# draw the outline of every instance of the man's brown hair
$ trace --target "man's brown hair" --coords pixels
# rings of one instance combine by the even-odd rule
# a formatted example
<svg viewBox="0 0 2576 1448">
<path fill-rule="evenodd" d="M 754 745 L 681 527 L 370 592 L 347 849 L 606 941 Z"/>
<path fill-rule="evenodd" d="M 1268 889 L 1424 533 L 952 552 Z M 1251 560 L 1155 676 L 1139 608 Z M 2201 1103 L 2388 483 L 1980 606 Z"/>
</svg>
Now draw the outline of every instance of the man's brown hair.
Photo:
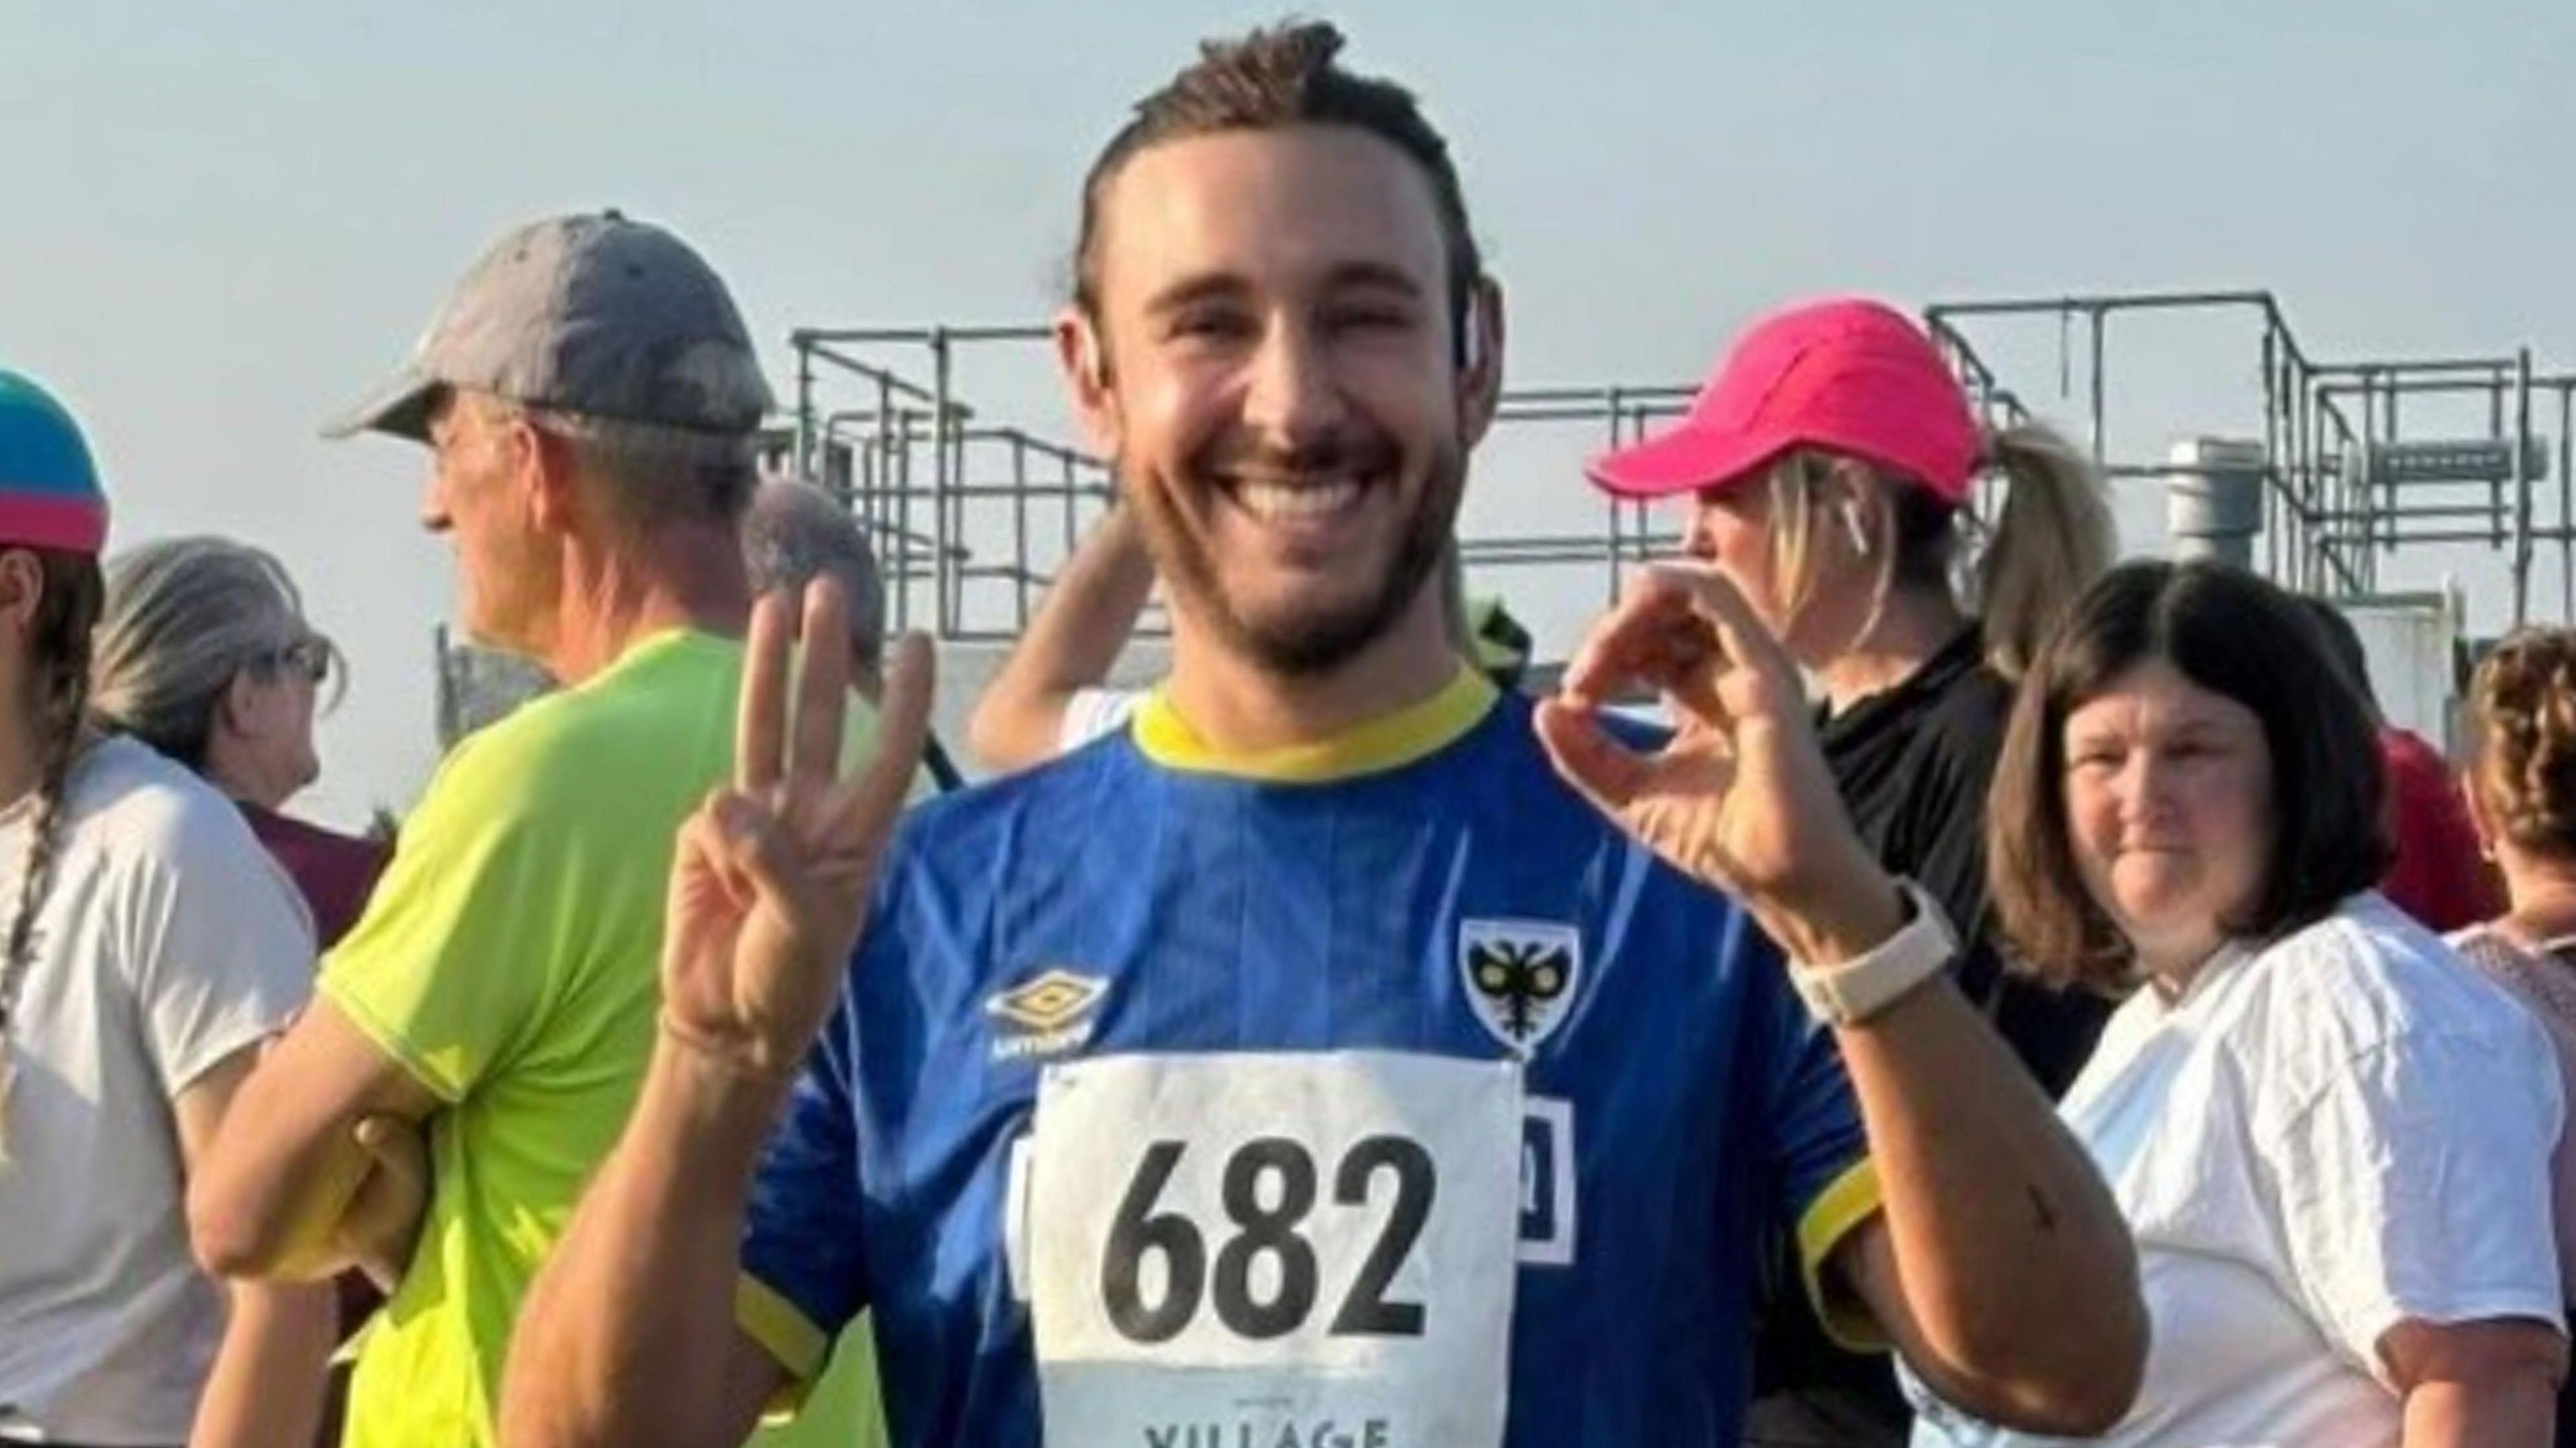
<svg viewBox="0 0 2576 1448">
<path fill-rule="evenodd" d="M 1394 146 L 1423 170 L 1443 232 L 1453 344 L 1463 357 L 1471 297 L 1482 274 L 1481 258 L 1470 227 L 1457 171 L 1444 138 L 1426 119 L 1409 89 L 1383 78 L 1356 75 L 1336 63 L 1345 37 L 1328 22 L 1287 22 L 1236 38 L 1202 41 L 1199 59 L 1135 105 L 1133 115 L 1100 152 L 1086 175 L 1074 269 L 1074 301 L 1096 323 L 1099 317 L 1097 246 L 1104 192 L 1126 163 L 1140 152 L 1160 143 L 1230 131 L 1275 129 L 1301 125 L 1340 125 L 1364 131 Z"/>
</svg>

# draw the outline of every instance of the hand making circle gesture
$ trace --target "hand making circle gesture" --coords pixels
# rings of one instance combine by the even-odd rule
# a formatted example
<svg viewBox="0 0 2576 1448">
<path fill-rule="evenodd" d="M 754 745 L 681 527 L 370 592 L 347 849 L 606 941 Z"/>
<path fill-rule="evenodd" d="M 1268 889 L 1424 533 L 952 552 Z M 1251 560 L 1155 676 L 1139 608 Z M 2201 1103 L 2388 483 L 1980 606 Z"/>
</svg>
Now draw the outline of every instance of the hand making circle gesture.
<svg viewBox="0 0 2576 1448">
<path fill-rule="evenodd" d="M 1771 924 L 1774 912 L 1798 913 L 1811 901 L 1884 878 L 1853 829 L 1822 755 L 1797 667 L 1737 590 L 1714 569 L 1655 564 L 1634 578 L 1617 606 L 1593 630 L 1569 664 L 1557 697 L 1538 706 L 1537 729 L 1559 773 L 1621 827 L 1679 870 L 1740 898 Z M 1606 732 L 1597 715 L 1603 703 L 1640 686 L 1659 693 L 1676 729 L 1662 749 L 1639 753 Z"/>
</svg>

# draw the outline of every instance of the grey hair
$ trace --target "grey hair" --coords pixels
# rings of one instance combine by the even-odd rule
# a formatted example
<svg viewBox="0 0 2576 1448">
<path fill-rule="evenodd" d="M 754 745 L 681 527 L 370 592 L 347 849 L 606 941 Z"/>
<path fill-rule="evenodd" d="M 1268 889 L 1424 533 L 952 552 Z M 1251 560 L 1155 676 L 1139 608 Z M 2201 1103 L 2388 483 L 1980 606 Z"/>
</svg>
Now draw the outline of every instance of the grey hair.
<svg viewBox="0 0 2576 1448">
<path fill-rule="evenodd" d="M 604 484 L 616 515 L 632 527 L 649 530 L 672 524 L 736 521 L 759 483 L 756 434 L 712 432 L 580 413 L 519 403 L 489 394 L 473 394 L 502 417 L 514 415 L 563 440 L 571 450 L 575 472 Z"/>
<path fill-rule="evenodd" d="M 823 490 L 802 482 L 775 478 L 759 486 L 743 522 L 743 545 L 750 584 L 760 594 L 778 590 L 799 592 L 818 575 L 840 581 L 849 601 L 849 639 L 854 667 L 873 674 L 881 668 L 885 605 L 883 582 L 867 533 L 850 513 Z"/>
<path fill-rule="evenodd" d="M 129 550 L 107 563 L 105 607 L 97 628 L 90 670 L 90 710 L 105 726 L 136 738 L 192 769 L 202 769 L 218 707 L 235 677 L 247 671 L 272 671 L 284 665 L 286 651 L 315 634 L 304 618 L 300 593 L 278 560 L 263 550 L 215 536 L 164 539 Z M 346 687 L 345 659 L 332 649 L 338 686 Z"/>
</svg>

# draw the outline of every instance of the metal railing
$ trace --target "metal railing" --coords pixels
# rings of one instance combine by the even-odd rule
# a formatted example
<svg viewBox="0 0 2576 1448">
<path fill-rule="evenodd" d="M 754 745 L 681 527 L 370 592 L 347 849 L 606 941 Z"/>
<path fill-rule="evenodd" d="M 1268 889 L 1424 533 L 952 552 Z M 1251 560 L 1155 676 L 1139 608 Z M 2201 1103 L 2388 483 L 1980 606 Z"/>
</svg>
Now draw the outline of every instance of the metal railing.
<svg viewBox="0 0 2576 1448">
<path fill-rule="evenodd" d="M 1113 483 L 1102 459 L 1027 428 L 990 422 L 959 397 L 958 376 L 969 355 L 1044 347 L 1053 334 L 1035 326 L 801 329 L 790 335 L 796 368 L 793 410 L 768 445 L 775 466 L 817 482 L 848 503 L 876 539 L 887 587 L 889 623 L 967 642 L 1016 638 L 1061 562 L 1110 503 Z M 1605 595 L 1614 597 L 1626 567 L 1677 548 L 1680 539 L 1642 504 L 1586 500 L 1577 507 L 1598 524 L 1462 535 L 1461 562 L 1472 570 L 1596 569 Z M 1499 401 L 1497 437 L 1552 432 L 1589 450 L 1633 443 L 1657 421 L 1685 410 L 1693 391 L 1686 385 L 1617 385 L 1510 388 Z M 1139 632 L 1156 633 L 1161 620 L 1149 616 Z"/>
<path fill-rule="evenodd" d="M 2299 343 L 2276 296 L 2267 290 L 2078 295 L 1946 303 L 1926 309 L 1927 323 L 1974 397 L 1997 393 L 1996 373 L 1972 344 L 1963 325 L 1969 319 L 2052 317 L 2059 321 L 2062 387 L 2076 321 L 2086 330 L 2086 437 L 2095 462 L 2108 478 L 2166 479 L 2191 470 L 2168 461 L 2112 457 L 2108 440 L 2108 319 L 2124 312 L 2250 311 L 2258 318 L 2263 452 L 2262 566 L 2271 577 L 2304 592 L 2370 593 L 2380 589 L 2381 564 L 2402 550 L 2475 542 L 2507 554 L 2513 623 L 2529 619 L 2534 559 L 2541 546 L 2556 545 L 2562 590 L 2561 617 L 2576 617 L 2576 498 L 2571 498 L 2571 414 L 2576 414 L 2576 376 L 2535 374 L 2529 348 L 2489 357 L 2321 361 Z M 2501 444 L 2502 469 L 2481 477 L 2408 477 L 2393 462 L 2406 438 L 2400 404 L 2412 398 L 2479 395 L 2488 400 L 2487 440 Z M 2557 397 L 2556 496 L 2541 492 L 2549 446 L 2534 426 L 2549 393 Z"/>
<path fill-rule="evenodd" d="M 2534 557 L 2543 546 L 2557 550 L 2565 614 L 2576 618 L 2575 375 L 2535 374 L 2528 349 L 2491 357 L 2322 361 L 2297 339 L 2272 292 L 2245 290 L 2077 295 L 1938 303 L 1923 318 L 1987 425 L 2027 422 L 2033 409 L 1979 349 L 1971 331 L 2022 319 L 2057 319 L 2061 391 L 2070 391 L 2082 327 L 2084 445 L 2108 479 L 2167 480 L 2191 469 L 2161 458 L 2115 455 L 2109 420 L 2115 394 L 2110 319 L 2127 313 L 2241 313 L 2255 319 L 2263 463 L 2259 568 L 2305 592 L 2368 593 L 2379 589 L 2383 562 L 2402 551 L 2440 544 L 2481 543 L 2508 556 L 2514 620 L 2528 617 Z M 961 397 L 961 375 L 1000 362 L 1047 368 L 1050 329 L 1028 326 L 801 328 L 789 337 L 796 361 L 793 412 L 771 442 L 776 465 L 830 487 L 874 532 L 887 580 L 889 623 L 966 641 L 1016 637 L 1063 560 L 1110 502 L 1113 485 L 1104 461 L 1038 428 L 985 416 Z M 1609 597 L 1635 562 L 1674 550 L 1681 540 L 1642 504 L 1596 501 L 1550 485 L 1548 508 L 1514 513 L 1515 526 L 1479 532 L 1462 526 L 1461 558 L 1471 570 L 1589 570 Z M 1589 450 L 1626 444 L 1687 407 L 1693 389 L 1669 384 L 1517 387 L 1507 392 L 1478 464 L 1482 475 L 1525 440 Z M 2482 395 L 2488 402 L 2488 437 L 2508 449 L 2509 465 L 2496 477 L 2408 478 L 2386 461 L 2400 456 L 2417 399 Z M 2556 397 L 2555 495 L 2543 493 L 2549 447 L 2536 428 Z M 1990 518 L 1997 497 L 1987 491 L 1978 506 Z"/>
</svg>

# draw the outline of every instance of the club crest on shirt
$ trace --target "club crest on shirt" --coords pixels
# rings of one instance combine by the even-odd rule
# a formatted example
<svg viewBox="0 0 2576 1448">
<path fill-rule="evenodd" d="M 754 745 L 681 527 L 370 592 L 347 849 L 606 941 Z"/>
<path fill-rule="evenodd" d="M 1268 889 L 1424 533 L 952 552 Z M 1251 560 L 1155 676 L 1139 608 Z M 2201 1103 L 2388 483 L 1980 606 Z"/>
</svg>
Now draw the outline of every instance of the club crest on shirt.
<svg viewBox="0 0 2576 1448">
<path fill-rule="evenodd" d="M 987 998 L 986 1010 L 998 1024 L 992 1055 L 998 1060 L 1051 1056 L 1077 1049 L 1089 1041 L 1094 1024 L 1086 1018 L 1106 993 L 1107 981 L 1059 967 L 1052 967 L 1018 985 Z"/>
<path fill-rule="evenodd" d="M 1537 920 L 1467 920 L 1460 922 L 1458 965 L 1465 996 L 1485 1030 L 1516 1056 L 1529 1055 L 1561 1025 L 1582 976 L 1582 940 L 1576 927 Z"/>
</svg>

